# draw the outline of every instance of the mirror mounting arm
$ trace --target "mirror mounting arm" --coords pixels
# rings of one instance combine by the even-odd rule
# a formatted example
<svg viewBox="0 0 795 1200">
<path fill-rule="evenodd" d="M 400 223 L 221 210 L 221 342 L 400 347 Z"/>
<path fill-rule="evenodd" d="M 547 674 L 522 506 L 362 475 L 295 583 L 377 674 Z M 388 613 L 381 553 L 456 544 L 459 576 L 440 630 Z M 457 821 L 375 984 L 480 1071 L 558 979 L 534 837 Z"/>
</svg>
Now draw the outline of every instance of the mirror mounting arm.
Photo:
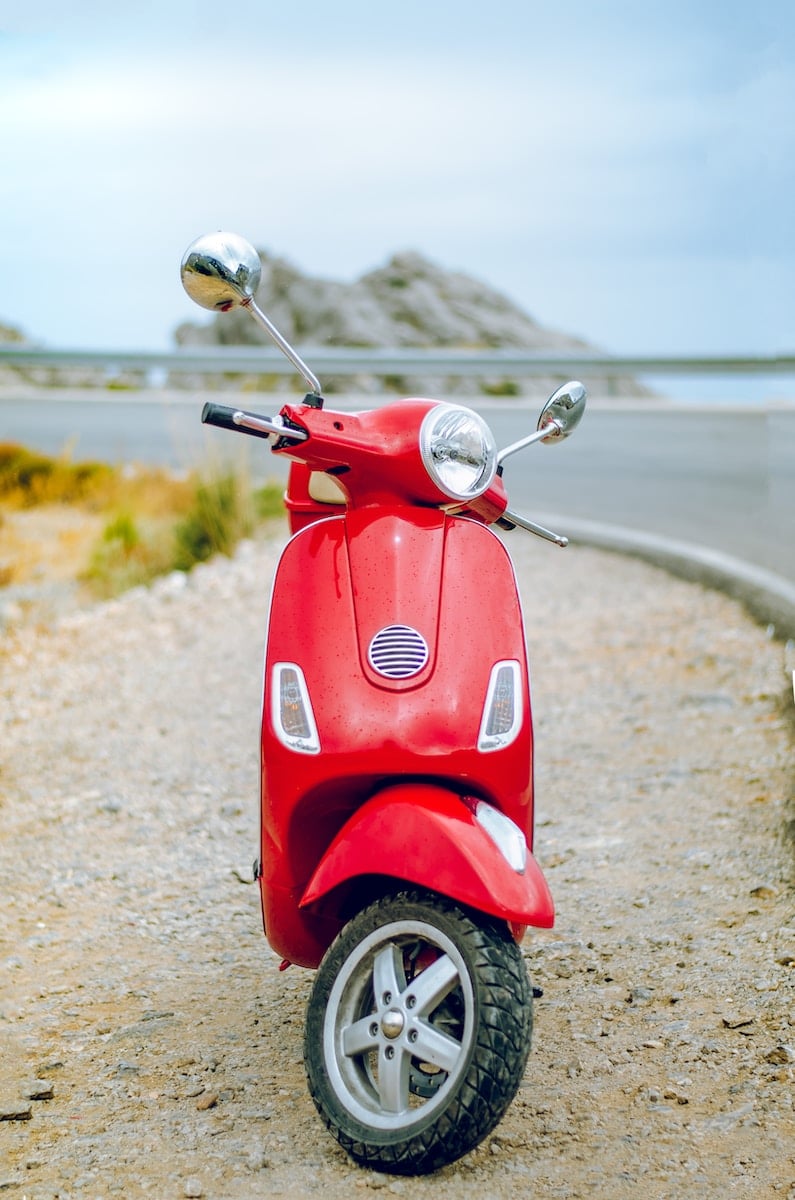
<svg viewBox="0 0 795 1200">
<path fill-rule="evenodd" d="M 318 379 L 294 349 L 286 340 L 261 309 L 256 304 L 252 296 L 241 300 L 241 306 L 247 309 L 250 314 L 255 320 L 268 334 L 272 340 L 298 371 L 308 386 L 312 394 L 319 397 L 321 393 L 321 385 Z"/>
<path fill-rule="evenodd" d="M 537 442 L 560 435 L 560 430 L 553 420 L 540 429 L 499 451 L 497 457 L 498 467 L 511 455 Z"/>
</svg>

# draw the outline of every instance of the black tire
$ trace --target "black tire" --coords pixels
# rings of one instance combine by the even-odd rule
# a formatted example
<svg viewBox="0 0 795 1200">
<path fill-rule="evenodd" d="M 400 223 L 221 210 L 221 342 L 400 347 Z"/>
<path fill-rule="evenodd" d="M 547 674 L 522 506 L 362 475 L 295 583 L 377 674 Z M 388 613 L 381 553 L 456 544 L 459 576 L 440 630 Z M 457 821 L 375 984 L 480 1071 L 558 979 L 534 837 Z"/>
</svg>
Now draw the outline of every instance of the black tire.
<svg viewBox="0 0 795 1200">
<path fill-rule="evenodd" d="M 522 954 L 504 924 L 465 910 L 443 897 L 407 890 L 377 901 L 352 918 L 329 948 L 317 972 L 307 1011 L 304 1053 L 311 1096 L 327 1127 L 352 1158 L 372 1169 L 400 1174 L 424 1174 L 435 1170 L 473 1149 L 498 1123 L 516 1093 L 529 1055 L 532 1027 L 532 995 Z"/>
</svg>

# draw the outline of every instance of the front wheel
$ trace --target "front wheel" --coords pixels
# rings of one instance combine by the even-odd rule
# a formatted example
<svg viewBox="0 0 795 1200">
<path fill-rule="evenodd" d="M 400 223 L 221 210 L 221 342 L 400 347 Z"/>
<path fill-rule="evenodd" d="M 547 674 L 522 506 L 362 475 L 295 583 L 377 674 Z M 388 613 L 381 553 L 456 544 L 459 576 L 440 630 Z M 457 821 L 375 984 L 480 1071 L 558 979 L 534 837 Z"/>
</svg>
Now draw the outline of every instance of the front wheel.
<svg viewBox="0 0 795 1200">
<path fill-rule="evenodd" d="M 532 997 L 521 953 L 503 924 L 471 914 L 441 896 L 404 891 L 377 901 L 353 918 L 330 947 L 318 970 L 308 1005 L 305 1039 L 305 1060 L 312 1099 L 330 1131 L 353 1158 L 374 1169 L 403 1174 L 427 1174 L 471 1151 L 497 1124 L 517 1091 L 529 1053 L 532 1024 Z"/>
</svg>

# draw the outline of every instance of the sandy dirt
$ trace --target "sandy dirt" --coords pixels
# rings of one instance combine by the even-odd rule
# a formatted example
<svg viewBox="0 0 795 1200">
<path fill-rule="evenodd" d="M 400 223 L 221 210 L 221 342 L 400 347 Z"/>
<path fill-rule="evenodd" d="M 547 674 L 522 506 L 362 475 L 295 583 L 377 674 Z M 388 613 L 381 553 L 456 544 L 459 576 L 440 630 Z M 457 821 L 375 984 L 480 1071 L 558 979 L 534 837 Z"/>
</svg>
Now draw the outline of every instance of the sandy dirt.
<svg viewBox="0 0 795 1200">
<path fill-rule="evenodd" d="M 257 849 L 257 741 L 263 624 L 277 544 L 245 544 L 238 555 L 63 619 L 48 629 L 5 630 L 0 649 L 0 1190 L 32 1200 L 125 1196 L 226 1198 L 323 1195 L 332 1200 L 374 1190 L 410 1197 L 525 1197 L 654 1200 L 795 1198 L 795 917 L 793 890 L 791 698 L 786 700 L 782 650 L 731 601 L 638 563 L 574 546 L 563 552 L 515 533 L 512 543 L 524 599 L 533 667 L 538 766 L 537 856 L 557 899 L 557 928 L 527 937 L 523 949 L 538 998 L 533 1046 L 523 1084 L 504 1120 L 480 1148 L 428 1180 L 377 1175 L 354 1166 L 324 1130 L 307 1093 L 302 1060 L 303 1014 L 312 974 L 295 967 L 283 973 L 264 939 L 250 867 Z"/>
</svg>

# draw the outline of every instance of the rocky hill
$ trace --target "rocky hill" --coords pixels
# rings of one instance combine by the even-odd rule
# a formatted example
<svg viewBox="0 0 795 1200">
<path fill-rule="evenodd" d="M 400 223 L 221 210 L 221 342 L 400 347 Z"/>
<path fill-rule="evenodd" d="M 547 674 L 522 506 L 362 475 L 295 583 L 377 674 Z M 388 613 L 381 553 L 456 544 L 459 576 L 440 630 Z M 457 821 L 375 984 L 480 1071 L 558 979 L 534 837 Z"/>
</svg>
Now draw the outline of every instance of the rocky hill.
<svg viewBox="0 0 795 1200">
<path fill-rule="evenodd" d="M 314 346 L 459 348 L 476 349 L 518 348 L 541 352 L 591 352 L 595 348 L 575 337 L 543 327 L 503 294 L 464 273 L 446 270 L 413 250 L 394 255 L 385 265 L 350 283 L 307 276 L 285 259 L 260 250 L 262 278 L 256 301 L 289 341 L 302 349 Z M 546 386 L 540 379 L 424 379 L 358 377 L 341 380 L 323 379 L 324 390 L 374 391 L 385 390 L 431 394 L 447 391 L 509 395 L 531 390 L 535 395 Z M 239 310 L 217 316 L 207 325 L 185 323 L 175 331 L 179 346 L 247 345 L 270 344 L 268 337 L 246 312 Z M 642 391 L 633 381 L 625 381 L 621 390 Z"/>
<path fill-rule="evenodd" d="M 312 366 L 311 347 L 408 348 L 483 350 L 506 348 L 561 354 L 597 351 L 582 339 L 542 326 L 502 293 L 463 272 L 447 270 L 413 250 L 395 254 L 387 263 L 350 283 L 308 276 L 284 258 L 260 250 L 263 277 L 256 300 L 288 340 L 303 352 Z M 370 393 L 382 391 L 427 395 L 457 394 L 511 396 L 527 392 L 537 397 L 561 382 L 563 378 L 511 377 L 473 378 L 348 376 L 335 379 L 323 375 L 324 392 Z M 185 322 L 173 335 L 178 346 L 272 345 L 267 336 L 247 313 L 238 310 L 212 318 L 209 324 Z M 13 367 L 0 364 L 0 386 L 21 380 L 40 386 L 107 387 L 106 373 L 93 367 Z M 177 388 L 284 389 L 290 377 L 191 376 L 175 372 L 168 384 Z M 642 395 L 647 391 L 633 379 L 599 379 L 590 374 L 585 381 L 591 394 Z M 113 377 L 113 386 L 136 387 L 144 384 L 143 374 L 130 371 Z M 0 324 L 0 342 L 26 342 L 25 335 L 13 327 Z M 302 387 L 297 374 L 292 382 L 296 391 Z"/>
</svg>

